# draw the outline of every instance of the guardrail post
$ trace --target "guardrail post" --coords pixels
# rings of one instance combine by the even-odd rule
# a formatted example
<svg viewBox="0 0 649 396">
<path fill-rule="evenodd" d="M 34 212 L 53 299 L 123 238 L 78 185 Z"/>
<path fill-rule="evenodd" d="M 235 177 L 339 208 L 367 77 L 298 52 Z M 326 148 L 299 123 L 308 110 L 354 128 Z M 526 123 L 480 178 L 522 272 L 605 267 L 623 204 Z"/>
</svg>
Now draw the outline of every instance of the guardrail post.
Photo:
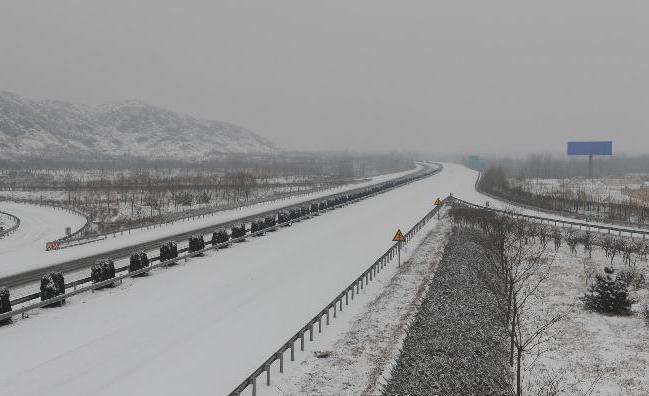
<svg viewBox="0 0 649 396">
<path fill-rule="evenodd" d="M 290 347 L 291 351 L 290 357 L 291 355 L 291 361 L 294 361 L 295 357 L 294 359 L 294 341 L 291 341 Z"/>
<path fill-rule="evenodd" d="M 349 305 L 349 291 L 348 288 L 345 292 L 345 305 Z"/>
<path fill-rule="evenodd" d="M 330 323 L 330 318 L 329 307 L 327 307 L 326 312 L 326 325 L 329 325 Z"/>
<path fill-rule="evenodd" d="M 251 379 L 252 391 L 252 396 L 256 396 L 256 377 L 255 377 Z"/>
<path fill-rule="evenodd" d="M 280 367 L 280 373 L 283 373 L 284 371 L 284 360 L 283 356 L 284 354 L 284 350 L 282 350 L 279 355 Z"/>
<path fill-rule="evenodd" d="M 334 301 L 333 306 L 333 317 L 336 318 L 337 313 L 337 309 L 336 304 L 337 306 L 337 301 Z"/>
<path fill-rule="evenodd" d="M 322 317 L 321 313 L 318 317 L 318 332 L 321 333 L 322 331 Z"/>
<path fill-rule="evenodd" d="M 269 385 L 270 387 L 271 381 L 270 368 L 270 364 L 267 364 L 265 368 L 267 380 L 266 382 L 268 387 Z"/>
<path fill-rule="evenodd" d="M 301 331 L 300 334 L 300 350 L 303 351 L 304 351 L 304 331 Z"/>
<path fill-rule="evenodd" d="M 309 328 L 309 341 L 313 342 L 313 323 L 310 323 Z"/>
</svg>

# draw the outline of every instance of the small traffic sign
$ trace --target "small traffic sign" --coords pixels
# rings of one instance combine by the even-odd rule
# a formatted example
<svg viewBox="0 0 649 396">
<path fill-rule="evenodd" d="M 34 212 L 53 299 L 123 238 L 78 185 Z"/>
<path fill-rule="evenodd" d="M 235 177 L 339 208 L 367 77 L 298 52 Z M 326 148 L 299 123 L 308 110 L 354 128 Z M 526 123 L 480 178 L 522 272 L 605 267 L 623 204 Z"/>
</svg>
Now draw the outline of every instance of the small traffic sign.
<svg viewBox="0 0 649 396">
<path fill-rule="evenodd" d="M 443 205 L 443 202 L 438 198 L 437 198 L 434 203 L 434 205 L 438 206 Z"/>
<path fill-rule="evenodd" d="M 400 242 L 404 242 L 405 240 L 405 238 L 400 229 L 396 231 L 396 233 L 392 240 L 393 241 Z"/>
</svg>

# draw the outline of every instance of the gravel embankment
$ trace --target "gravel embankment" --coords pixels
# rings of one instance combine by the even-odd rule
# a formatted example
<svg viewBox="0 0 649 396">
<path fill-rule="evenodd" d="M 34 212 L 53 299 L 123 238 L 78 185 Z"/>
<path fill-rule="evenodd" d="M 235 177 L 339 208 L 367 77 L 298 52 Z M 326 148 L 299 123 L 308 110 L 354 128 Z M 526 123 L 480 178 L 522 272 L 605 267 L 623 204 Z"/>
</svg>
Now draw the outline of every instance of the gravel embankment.
<svg viewBox="0 0 649 396">
<path fill-rule="evenodd" d="M 446 247 L 444 255 L 432 281 L 428 292 L 409 330 L 400 355 L 384 390 L 384 395 L 505 395 L 509 381 L 507 371 L 507 346 L 501 322 L 494 304 L 492 295 L 485 289 L 476 272 L 476 266 L 482 263 L 482 250 L 467 233 L 454 233 Z"/>
</svg>

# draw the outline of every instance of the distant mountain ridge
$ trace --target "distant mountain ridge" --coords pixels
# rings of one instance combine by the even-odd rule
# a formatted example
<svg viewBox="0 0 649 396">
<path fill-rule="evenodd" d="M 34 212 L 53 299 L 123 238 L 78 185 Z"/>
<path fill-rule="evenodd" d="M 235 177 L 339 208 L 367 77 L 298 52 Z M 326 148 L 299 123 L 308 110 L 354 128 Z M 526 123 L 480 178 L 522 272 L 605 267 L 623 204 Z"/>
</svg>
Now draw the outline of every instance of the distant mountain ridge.
<svg viewBox="0 0 649 396">
<path fill-rule="evenodd" d="M 0 159 L 18 159 L 32 157 L 47 159 L 96 158 L 100 159 L 124 157 L 148 160 L 167 160 L 196 161 L 212 159 L 234 154 L 273 154 L 277 150 L 271 143 L 246 129 L 232 124 L 218 121 L 203 120 L 133 101 L 91 107 L 53 100 L 31 100 L 12 93 L 0 91 Z"/>
</svg>

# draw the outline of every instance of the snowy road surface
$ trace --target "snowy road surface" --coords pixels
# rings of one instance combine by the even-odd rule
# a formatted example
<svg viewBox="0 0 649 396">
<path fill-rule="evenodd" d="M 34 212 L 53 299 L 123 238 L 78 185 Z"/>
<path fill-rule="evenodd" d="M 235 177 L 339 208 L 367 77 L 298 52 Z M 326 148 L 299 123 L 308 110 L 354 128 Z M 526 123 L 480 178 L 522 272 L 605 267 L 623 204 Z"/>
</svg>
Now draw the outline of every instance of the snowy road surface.
<svg viewBox="0 0 649 396">
<path fill-rule="evenodd" d="M 479 204 L 489 199 L 473 190 L 477 173 L 455 164 L 445 164 L 445 169 L 437 175 L 277 231 L 261 238 L 250 238 L 247 242 L 165 269 L 157 270 L 147 277 L 127 280 L 118 287 L 72 297 L 64 308 L 34 310 L 26 320 L 17 319 L 13 325 L 0 327 L 0 390 L 7 395 L 171 395 L 225 395 L 272 353 L 389 247 L 396 228 L 407 229 L 431 209 L 433 199 L 453 194 Z M 265 386 L 260 378 L 258 386 Z"/>
<path fill-rule="evenodd" d="M 0 256 L 3 260 L 0 264 L 0 275 L 4 273 L 4 268 L 12 268 L 16 271 L 26 270 L 32 264 L 25 261 L 26 251 L 45 251 L 45 243 L 65 236 L 65 227 L 71 227 L 72 233 L 82 227 L 86 221 L 84 217 L 77 214 L 51 207 L 5 201 L 0 201 L 0 210 L 10 213 L 18 217 L 21 222 L 20 227 L 13 233 L 0 240 Z"/>
<path fill-rule="evenodd" d="M 453 194 L 479 204 L 489 199 L 473 190 L 477 173 L 455 164 L 444 164 L 444 170 L 437 175 L 277 231 L 261 238 L 252 238 L 231 248 L 209 254 L 165 270 L 157 270 L 147 277 L 128 280 L 117 287 L 71 298 L 64 308 L 34 310 L 29 318 L 0 328 L 0 389 L 7 395 L 158 395 L 222 395 L 231 390 L 389 247 L 396 228 L 407 229 L 431 209 L 433 199 Z M 265 386 L 260 378 L 258 386 Z"/>
<path fill-rule="evenodd" d="M 0 278 L 31 270 L 50 266 L 73 260 L 87 257 L 140 243 L 146 242 L 214 225 L 263 212 L 269 210 L 295 204 L 312 199 L 353 189 L 380 183 L 384 181 L 394 179 L 420 170 L 423 166 L 417 165 L 415 169 L 401 172 L 377 176 L 366 182 L 342 186 L 303 196 L 262 203 L 232 210 L 217 212 L 199 219 L 177 222 L 151 229 L 143 228 L 95 242 L 56 251 L 45 251 L 45 242 L 25 240 L 20 248 L 10 249 L 3 254 L 0 264 Z M 60 228 L 57 238 L 64 234 L 65 223 L 63 218 L 54 218 L 50 213 L 49 217 L 44 217 L 43 228 L 52 229 Z M 65 212 L 55 211 L 57 214 Z M 28 250 L 22 249 L 29 246 Z M 4 242 L 0 241 L 0 247 Z M 1 209 L 4 202 L 0 204 Z"/>
</svg>

